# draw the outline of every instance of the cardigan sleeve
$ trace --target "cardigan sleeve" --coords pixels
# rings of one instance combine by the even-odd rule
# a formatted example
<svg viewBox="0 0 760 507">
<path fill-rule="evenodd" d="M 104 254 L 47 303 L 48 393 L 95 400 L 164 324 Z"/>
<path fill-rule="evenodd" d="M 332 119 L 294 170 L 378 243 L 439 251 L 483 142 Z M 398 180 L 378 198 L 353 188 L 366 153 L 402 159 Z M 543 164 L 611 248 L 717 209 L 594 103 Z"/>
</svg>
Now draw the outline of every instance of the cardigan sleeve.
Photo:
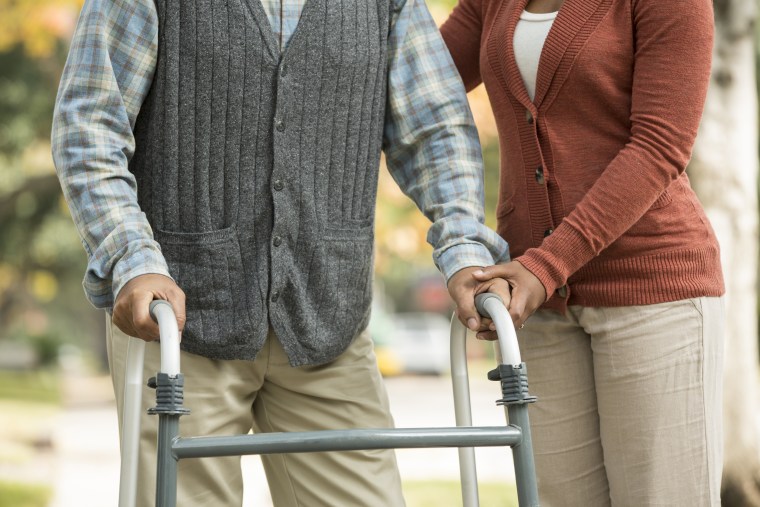
<svg viewBox="0 0 760 507">
<path fill-rule="evenodd" d="M 468 92 L 478 86 L 482 81 L 479 65 L 482 27 L 482 0 L 460 0 L 447 20 L 441 27 L 441 33 Z"/>
<path fill-rule="evenodd" d="M 633 0 L 632 11 L 635 35 L 635 47 L 631 105 L 631 135 L 629 140 L 574 209 L 539 247 L 527 250 L 524 255 L 516 259 L 541 280 L 549 297 L 575 272 L 600 253 L 636 223 L 675 179 L 684 171 L 690 158 L 702 113 L 709 81 L 714 30 L 711 0 L 687 0 L 676 2 L 663 2 L 659 0 Z"/>
</svg>

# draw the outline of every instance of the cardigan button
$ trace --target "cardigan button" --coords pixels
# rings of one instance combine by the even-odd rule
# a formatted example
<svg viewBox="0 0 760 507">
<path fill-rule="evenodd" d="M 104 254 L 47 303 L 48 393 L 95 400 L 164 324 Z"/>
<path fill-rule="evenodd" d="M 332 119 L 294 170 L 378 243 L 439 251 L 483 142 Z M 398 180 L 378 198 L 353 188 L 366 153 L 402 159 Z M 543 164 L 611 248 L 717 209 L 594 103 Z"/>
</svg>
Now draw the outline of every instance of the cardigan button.
<svg viewBox="0 0 760 507">
<path fill-rule="evenodd" d="M 529 109 L 528 111 L 527 108 L 525 113 L 526 115 L 526 121 L 530 124 L 532 125 L 534 123 L 534 119 L 532 114 Z"/>
<path fill-rule="evenodd" d="M 280 191 L 283 190 L 284 186 L 284 184 L 281 179 L 276 179 L 274 182 L 273 186 L 276 191 Z"/>
<path fill-rule="evenodd" d="M 557 291 L 558 295 L 562 298 L 566 298 L 568 293 L 567 286 L 568 285 L 563 285 L 563 286 L 557 289 Z"/>
<path fill-rule="evenodd" d="M 542 185 L 545 183 L 544 173 L 543 168 L 542 166 L 538 166 L 535 172 L 535 177 L 537 182 Z"/>
<path fill-rule="evenodd" d="M 544 235 L 544 237 L 548 237 L 550 235 L 554 232 L 553 228 L 548 228 L 550 229 L 545 230 Z"/>
</svg>

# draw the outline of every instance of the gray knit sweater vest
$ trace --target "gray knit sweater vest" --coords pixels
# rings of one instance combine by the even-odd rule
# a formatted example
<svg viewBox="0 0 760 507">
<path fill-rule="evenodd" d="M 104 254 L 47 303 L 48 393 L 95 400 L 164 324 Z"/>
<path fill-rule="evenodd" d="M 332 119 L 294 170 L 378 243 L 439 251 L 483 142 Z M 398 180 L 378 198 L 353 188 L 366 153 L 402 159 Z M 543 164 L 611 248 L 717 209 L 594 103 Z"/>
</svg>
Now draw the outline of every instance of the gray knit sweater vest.
<svg viewBox="0 0 760 507">
<path fill-rule="evenodd" d="M 260 0 L 156 0 L 160 26 L 157 70 L 135 126 L 136 150 L 129 166 L 137 181 L 139 204 L 147 216 L 173 276 L 187 296 L 187 322 L 182 337 L 182 349 L 215 359 L 253 359 L 263 346 L 271 325 L 294 366 L 325 363 L 340 355 L 368 323 L 371 300 L 375 201 L 385 113 L 391 0 L 307 0 L 297 29 L 282 56 Z"/>
</svg>

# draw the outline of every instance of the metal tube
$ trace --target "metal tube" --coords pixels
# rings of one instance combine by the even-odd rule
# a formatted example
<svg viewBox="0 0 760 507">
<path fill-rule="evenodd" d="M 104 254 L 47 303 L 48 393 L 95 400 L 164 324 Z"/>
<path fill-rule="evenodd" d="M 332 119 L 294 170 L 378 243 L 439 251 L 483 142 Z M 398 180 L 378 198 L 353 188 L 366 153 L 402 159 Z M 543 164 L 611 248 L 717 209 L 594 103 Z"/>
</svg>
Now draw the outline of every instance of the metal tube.
<svg viewBox="0 0 760 507">
<path fill-rule="evenodd" d="M 343 451 L 397 448 L 511 446 L 523 441 L 520 428 L 499 426 L 494 427 L 460 428 L 456 427 L 442 428 L 374 429 L 329 430 L 306 432 L 270 433 L 216 437 L 192 437 L 175 439 L 172 447 L 175 459 L 261 454 Z"/>
<path fill-rule="evenodd" d="M 160 331 L 161 366 L 160 372 L 165 373 L 173 377 L 180 373 L 180 337 L 175 314 L 169 302 L 162 300 L 155 300 L 150 305 L 150 309 L 151 315 L 155 318 L 158 323 Z"/>
<path fill-rule="evenodd" d="M 156 507 L 176 507 L 177 485 L 177 472 L 178 462 L 172 451 L 172 446 L 174 442 L 178 437 L 179 431 L 179 415 L 171 414 L 159 414 L 158 441 L 157 472 Z"/>
<path fill-rule="evenodd" d="M 119 494 L 119 507 L 134 507 L 136 503 L 136 497 L 140 427 L 142 397 L 144 356 L 145 342 L 138 338 L 130 338 L 128 344 L 124 383 L 124 397 L 121 430 L 121 456 Z"/>
<path fill-rule="evenodd" d="M 522 430 L 522 442 L 512 447 L 516 483 L 518 494 L 518 500 L 520 507 L 539 507 L 539 501 L 535 471 L 535 466 L 532 445 L 532 441 L 527 404 L 516 404 L 507 407 L 509 422 Z"/>
<path fill-rule="evenodd" d="M 499 341 L 499 347 L 501 354 L 502 364 L 517 365 L 522 363 L 516 332 L 511 318 L 508 312 L 499 298 L 487 298 L 483 303 L 495 325 Z"/>
<path fill-rule="evenodd" d="M 456 425 L 460 427 L 472 427 L 471 405 L 466 347 L 467 330 L 454 313 L 451 321 L 450 342 L 451 369 Z M 462 447 L 458 449 L 463 507 L 478 507 L 479 501 L 475 451 L 473 447 Z"/>
</svg>

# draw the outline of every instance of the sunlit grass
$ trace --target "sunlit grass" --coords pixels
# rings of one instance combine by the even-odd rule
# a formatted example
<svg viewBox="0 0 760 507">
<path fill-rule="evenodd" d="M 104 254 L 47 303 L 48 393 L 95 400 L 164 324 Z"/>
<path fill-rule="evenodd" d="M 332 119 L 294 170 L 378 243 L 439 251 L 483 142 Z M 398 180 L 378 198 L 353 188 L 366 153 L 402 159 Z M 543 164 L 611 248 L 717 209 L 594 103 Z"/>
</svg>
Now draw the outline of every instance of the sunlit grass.
<svg viewBox="0 0 760 507">
<path fill-rule="evenodd" d="M 0 481 L 0 507 L 45 507 L 49 502 L 52 492 L 50 488 L 42 485 L 36 485 L 13 483 Z"/>
<path fill-rule="evenodd" d="M 45 370 L 35 371 L 8 371 L 0 370 L 0 400 L 21 400 L 27 402 L 54 403 L 58 403 L 60 400 L 59 377 L 55 372 Z"/>
<path fill-rule="evenodd" d="M 423 480 L 425 481 L 403 481 L 403 488 L 404 494 L 408 507 L 457 507 L 462 506 L 460 482 L 454 481 Z M 514 484 L 490 482 L 480 482 L 479 487 L 480 507 L 518 507 L 517 494 Z"/>
</svg>

